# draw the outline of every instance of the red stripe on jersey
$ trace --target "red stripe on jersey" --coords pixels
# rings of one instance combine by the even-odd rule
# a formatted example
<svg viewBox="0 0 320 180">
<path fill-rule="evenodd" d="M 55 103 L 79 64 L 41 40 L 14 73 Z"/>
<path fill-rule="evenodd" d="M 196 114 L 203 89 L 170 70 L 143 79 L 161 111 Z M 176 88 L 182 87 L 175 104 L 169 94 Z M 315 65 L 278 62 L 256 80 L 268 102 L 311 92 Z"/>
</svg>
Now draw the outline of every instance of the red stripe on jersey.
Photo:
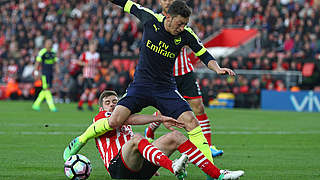
<svg viewBox="0 0 320 180">
<path fill-rule="evenodd" d="M 181 53 L 182 59 L 184 65 L 183 66 L 183 72 L 187 72 L 186 71 L 188 72 L 187 57 L 188 56 L 184 56 L 186 55 Z"/>
<path fill-rule="evenodd" d="M 182 48 L 181 52 L 180 53 L 175 62 L 174 68 L 173 71 L 174 76 L 180 76 L 188 73 L 193 71 L 194 69 L 194 68 L 191 62 L 189 56 L 188 58 L 186 48 Z"/>
<path fill-rule="evenodd" d="M 177 59 L 176 60 L 178 71 L 178 75 L 182 74 L 183 65 L 183 61 L 181 60 L 183 60 L 182 55 L 182 51 L 181 51 Z"/>
<path fill-rule="evenodd" d="M 187 55 L 186 49 L 184 47 L 184 53 L 183 54 L 185 62 L 186 66 L 185 64 L 186 70 L 185 72 L 188 73 L 192 71 L 193 71 L 193 65 L 192 65 L 190 60 Z"/>
<path fill-rule="evenodd" d="M 98 71 L 98 65 L 100 60 L 99 59 L 100 57 L 99 53 L 95 52 L 96 53 L 86 52 L 82 54 L 82 56 L 81 60 L 85 63 L 83 67 L 83 77 L 86 78 L 94 78 L 96 74 Z"/>
<path fill-rule="evenodd" d="M 126 142 L 130 140 L 133 135 L 133 133 L 132 129 L 130 125 L 123 125 L 116 129 L 105 133 L 105 134 L 101 136 L 96 139 L 96 144 L 99 150 L 101 158 L 102 158 L 106 168 L 110 167 L 109 166 L 110 161 L 118 154 L 121 148 Z M 110 117 L 110 113 L 105 111 L 102 111 L 97 114 L 93 121 L 97 121 L 101 119 Z"/>
<path fill-rule="evenodd" d="M 106 158 L 107 160 L 106 156 L 106 152 L 103 150 L 107 149 L 107 145 L 106 140 L 105 138 L 97 138 L 95 139 L 96 143 L 97 146 L 102 159 L 105 164 L 106 162 Z"/>
</svg>

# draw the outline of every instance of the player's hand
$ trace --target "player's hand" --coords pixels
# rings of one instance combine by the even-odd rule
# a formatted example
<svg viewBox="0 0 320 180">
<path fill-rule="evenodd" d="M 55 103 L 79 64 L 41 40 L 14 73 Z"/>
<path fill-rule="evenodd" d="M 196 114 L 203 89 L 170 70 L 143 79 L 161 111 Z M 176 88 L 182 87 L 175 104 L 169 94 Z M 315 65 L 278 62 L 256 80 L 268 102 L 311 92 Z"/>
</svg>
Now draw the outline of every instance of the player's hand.
<svg viewBox="0 0 320 180">
<path fill-rule="evenodd" d="M 217 72 L 217 74 L 222 75 L 223 75 L 227 74 L 231 76 L 235 76 L 236 75 L 234 71 L 228 68 L 220 68 Z"/>
<path fill-rule="evenodd" d="M 37 77 L 39 77 L 40 73 L 38 70 L 34 70 L 33 72 L 33 76 L 36 78 Z"/>
<path fill-rule="evenodd" d="M 178 122 L 177 120 L 170 117 L 165 116 L 161 115 L 160 114 L 161 121 L 166 128 L 172 131 L 176 129 L 173 128 L 174 125 L 174 127 L 183 128 L 185 127 L 183 122 Z"/>
</svg>

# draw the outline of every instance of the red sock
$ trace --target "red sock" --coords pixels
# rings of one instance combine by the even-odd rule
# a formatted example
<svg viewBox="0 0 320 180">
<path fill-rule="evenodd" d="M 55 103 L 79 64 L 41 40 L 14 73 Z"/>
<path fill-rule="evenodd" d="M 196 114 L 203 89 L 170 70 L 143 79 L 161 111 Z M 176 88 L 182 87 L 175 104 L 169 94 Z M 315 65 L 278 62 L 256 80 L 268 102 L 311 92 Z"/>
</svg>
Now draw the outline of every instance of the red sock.
<svg viewBox="0 0 320 180">
<path fill-rule="evenodd" d="M 205 114 L 201 115 L 196 116 L 196 117 L 198 120 L 200 124 L 200 126 L 205 137 L 206 138 L 209 145 L 210 146 L 212 145 L 211 140 L 211 132 L 210 121 L 208 119 L 207 115 Z"/>
<path fill-rule="evenodd" d="M 148 128 L 154 132 L 155 132 L 155 131 L 161 124 L 161 122 L 152 122 L 154 123 L 150 123 L 148 127 Z M 158 111 L 157 111 L 153 113 L 153 116 L 157 116 L 158 115 Z"/>
<path fill-rule="evenodd" d="M 83 103 L 83 101 L 81 99 L 78 104 L 79 107 L 82 107 Z"/>
<path fill-rule="evenodd" d="M 161 122 L 152 122 L 154 123 L 150 123 L 149 128 L 153 131 L 155 131 L 161 124 Z"/>
<path fill-rule="evenodd" d="M 156 147 L 149 143 L 147 139 L 143 139 L 139 142 L 138 147 L 139 151 L 146 160 L 147 158 L 147 160 L 155 165 L 163 167 L 169 170 L 173 173 L 172 165 L 172 161 L 162 152 Z"/>
<path fill-rule="evenodd" d="M 197 166 L 198 167 L 204 172 L 211 177 L 214 178 L 218 179 L 220 175 L 220 169 L 219 169 L 209 161 L 197 147 L 189 140 L 188 140 L 182 144 L 178 147 L 179 152 L 187 155 L 190 162 Z"/>
<path fill-rule="evenodd" d="M 161 124 L 161 122 L 154 122 L 149 124 L 148 129 L 146 133 L 146 135 L 149 139 L 150 138 L 154 139 L 154 133 L 156 130 Z M 158 115 L 158 111 L 157 111 L 153 113 L 153 116 L 157 116 Z"/>
<path fill-rule="evenodd" d="M 148 127 L 151 131 L 155 132 L 155 131 L 161 124 L 161 122 L 152 122 L 154 123 L 150 123 Z"/>
<path fill-rule="evenodd" d="M 88 106 L 91 107 L 93 103 L 93 101 L 88 100 Z"/>
</svg>

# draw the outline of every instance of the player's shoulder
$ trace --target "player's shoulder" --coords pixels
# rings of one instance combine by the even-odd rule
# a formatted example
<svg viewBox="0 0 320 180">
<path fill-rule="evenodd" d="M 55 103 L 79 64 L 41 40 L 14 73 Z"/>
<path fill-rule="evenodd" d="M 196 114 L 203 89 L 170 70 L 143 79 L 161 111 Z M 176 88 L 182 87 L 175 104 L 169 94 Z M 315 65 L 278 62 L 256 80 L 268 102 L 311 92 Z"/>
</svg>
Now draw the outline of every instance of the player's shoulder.
<svg viewBox="0 0 320 180">
<path fill-rule="evenodd" d="M 99 119 L 108 118 L 111 116 L 111 113 L 106 111 L 101 111 L 95 116 L 94 120 L 95 118 L 95 121 L 98 121 Z"/>
<path fill-rule="evenodd" d="M 47 52 L 47 49 L 46 48 L 42 48 L 39 52 L 39 55 L 42 55 Z"/>
<path fill-rule="evenodd" d="M 165 17 L 163 14 L 155 12 L 148 8 L 142 6 L 138 4 L 137 7 L 137 8 L 142 10 L 148 13 L 154 17 L 154 20 L 156 20 L 160 22 L 164 22 L 163 21 Z"/>
<path fill-rule="evenodd" d="M 187 26 L 185 26 L 184 29 L 184 31 L 183 31 L 185 35 L 189 36 L 187 35 L 191 36 L 190 35 L 194 37 L 198 37 L 197 36 L 194 32 L 191 27 Z"/>
<path fill-rule="evenodd" d="M 151 22 L 152 24 L 155 23 L 163 23 L 163 22 L 165 18 L 166 17 L 162 14 L 156 13 L 149 9 L 145 8 L 145 11 L 148 12 L 146 13 L 150 15 L 150 17 L 153 17 L 148 19 L 150 20 L 145 22 Z"/>
<path fill-rule="evenodd" d="M 125 12 L 132 13 L 130 12 L 133 6 L 134 7 L 135 7 L 133 11 L 139 11 L 139 15 L 141 12 L 140 20 L 145 19 L 142 21 L 146 22 L 149 20 L 150 16 L 155 18 L 153 19 L 160 22 L 162 22 L 164 18 L 164 15 L 160 14 L 161 13 L 156 13 L 150 9 L 145 7 L 138 3 L 134 2 L 130 0 L 128 0 L 124 9 Z M 146 19 L 147 21 L 145 21 Z"/>
</svg>

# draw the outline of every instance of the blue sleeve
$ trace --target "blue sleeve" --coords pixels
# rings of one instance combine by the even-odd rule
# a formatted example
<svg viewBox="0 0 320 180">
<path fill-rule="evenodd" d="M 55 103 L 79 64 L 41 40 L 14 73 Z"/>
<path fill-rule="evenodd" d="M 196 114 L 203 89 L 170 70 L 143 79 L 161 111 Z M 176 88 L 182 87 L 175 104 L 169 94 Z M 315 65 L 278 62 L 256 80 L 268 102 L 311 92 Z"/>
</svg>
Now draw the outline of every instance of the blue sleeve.
<svg viewBox="0 0 320 180">
<path fill-rule="evenodd" d="M 192 30 L 190 27 L 185 27 L 186 32 L 187 30 L 187 34 L 188 44 L 186 44 L 190 47 L 197 57 L 199 57 L 202 62 L 207 66 L 208 66 L 208 62 L 211 60 L 215 60 L 215 59 L 208 51 L 203 45 L 200 40 L 197 36 Z"/>
</svg>

